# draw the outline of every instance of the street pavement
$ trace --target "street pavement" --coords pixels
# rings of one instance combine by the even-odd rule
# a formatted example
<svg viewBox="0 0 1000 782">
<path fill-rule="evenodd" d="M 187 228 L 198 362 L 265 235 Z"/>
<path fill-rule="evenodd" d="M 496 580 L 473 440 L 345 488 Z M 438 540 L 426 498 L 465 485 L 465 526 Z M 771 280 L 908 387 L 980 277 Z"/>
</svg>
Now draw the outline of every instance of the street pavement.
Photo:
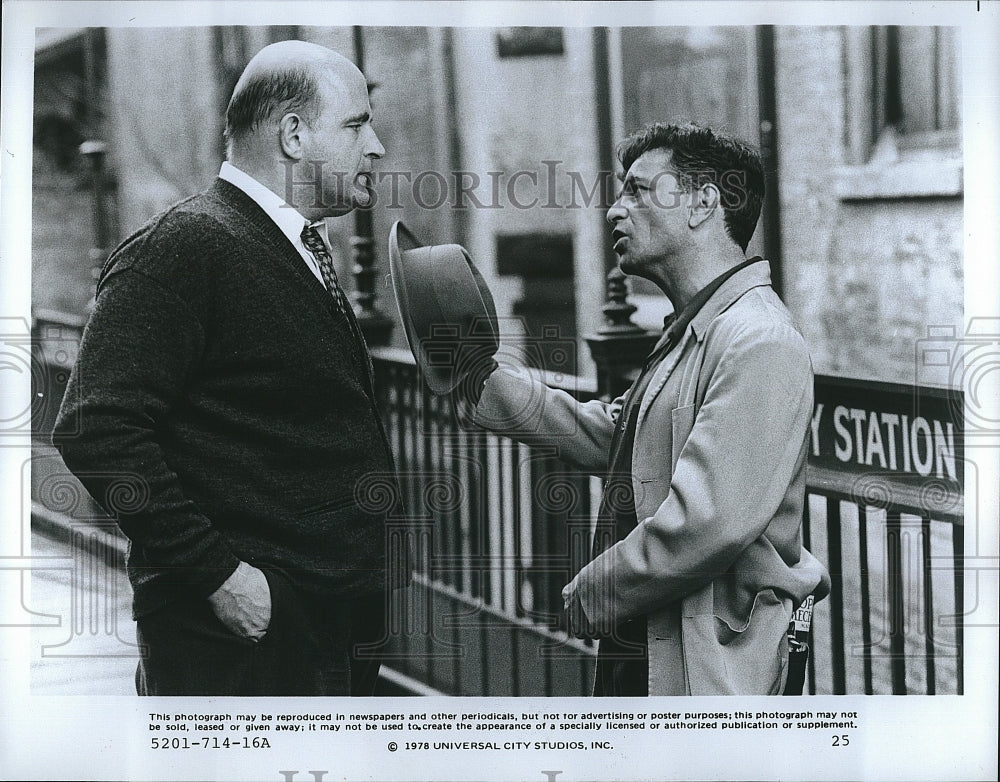
<svg viewBox="0 0 1000 782">
<path fill-rule="evenodd" d="M 32 535 L 32 557 L 43 565 L 31 571 L 29 594 L 25 596 L 24 605 L 32 613 L 30 677 L 32 695 L 135 695 L 134 676 L 139 651 L 135 644 L 135 628 L 130 616 L 131 589 L 122 567 L 109 566 L 108 558 L 118 554 L 107 550 L 78 550 L 74 558 L 70 544 L 35 531 Z"/>
</svg>

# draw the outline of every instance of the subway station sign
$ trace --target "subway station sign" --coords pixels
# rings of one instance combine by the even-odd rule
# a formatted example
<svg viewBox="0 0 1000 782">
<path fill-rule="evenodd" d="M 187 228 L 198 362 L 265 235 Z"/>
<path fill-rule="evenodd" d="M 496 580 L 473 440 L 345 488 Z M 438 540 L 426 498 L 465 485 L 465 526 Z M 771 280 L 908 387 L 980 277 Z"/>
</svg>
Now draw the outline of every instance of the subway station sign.
<svg viewBox="0 0 1000 782">
<path fill-rule="evenodd" d="M 960 513 L 964 479 L 963 400 L 961 391 L 817 376 L 815 386 L 815 405 L 811 424 L 810 467 L 812 473 L 837 484 L 837 488 L 857 499 L 901 505 L 930 512 Z"/>
</svg>

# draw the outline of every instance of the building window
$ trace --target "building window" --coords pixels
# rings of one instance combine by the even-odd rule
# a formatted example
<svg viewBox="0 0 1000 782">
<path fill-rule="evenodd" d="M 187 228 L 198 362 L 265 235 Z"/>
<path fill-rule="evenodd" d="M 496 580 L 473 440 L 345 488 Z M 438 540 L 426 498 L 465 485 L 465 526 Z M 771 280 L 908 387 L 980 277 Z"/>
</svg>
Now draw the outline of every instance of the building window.
<svg viewBox="0 0 1000 782">
<path fill-rule="evenodd" d="M 846 28 L 844 37 L 845 89 L 845 145 L 848 151 L 848 162 L 856 165 L 871 162 L 891 162 L 931 150 L 958 154 L 960 142 L 960 98 L 958 86 L 958 42 L 956 28 L 882 26 L 863 28 Z"/>
<path fill-rule="evenodd" d="M 844 164 L 835 173 L 835 192 L 840 199 L 850 201 L 937 197 L 961 197 L 963 190 L 960 96 L 958 81 L 958 35 L 953 27 L 859 27 L 842 29 Z"/>
<path fill-rule="evenodd" d="M 880 127 L 892 126 L 905 146 L 956 143 L 959 124 L 959 104 L 956 88 L 956 42 L 954 28 L 928 27 L 880 27 L 873 30 L 873 58 L 876 64 L 876 74 Z"/>
</svg>

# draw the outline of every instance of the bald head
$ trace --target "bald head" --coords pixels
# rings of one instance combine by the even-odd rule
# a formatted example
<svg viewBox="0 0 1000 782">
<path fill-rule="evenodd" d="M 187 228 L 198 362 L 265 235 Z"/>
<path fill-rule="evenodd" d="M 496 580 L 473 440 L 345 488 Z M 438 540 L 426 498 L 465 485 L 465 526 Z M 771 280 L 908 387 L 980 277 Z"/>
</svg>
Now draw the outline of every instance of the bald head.
<svg viewBox="0 0 1000 782">
<path fill-rule="evenodd" d="M 333 87 L 355 85 L 366 80 L 354 64 L 342 56 L 323 46 L 302 41 L 282 41 L 265 47 L 250 60 L 236 85 L 226 113 L 225 137 L 228 156 L 232 158 L 235 149 L 247 146 L 259 129 L 268 124 L 275 123 L 290 112 L 298 114 L 308 123 L 315 119 L 321 108 L 320 94 L 325 84 Z"/>
</svg>

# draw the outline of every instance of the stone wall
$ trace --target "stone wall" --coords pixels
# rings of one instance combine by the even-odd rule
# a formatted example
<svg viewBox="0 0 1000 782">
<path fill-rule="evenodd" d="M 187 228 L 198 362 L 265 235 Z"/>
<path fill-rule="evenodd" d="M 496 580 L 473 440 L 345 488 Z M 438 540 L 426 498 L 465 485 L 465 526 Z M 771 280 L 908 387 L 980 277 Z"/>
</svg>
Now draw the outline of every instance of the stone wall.
<svg viewBox="0 0 1000 782">
<path fill-rule="evenodd" d="M 849 123 L 865 109 L 846 88 L 850 68 L 844 28 L 779 28 L 776 42 L 782 237 L 786 282 L 785 297 L 809 344 L 817 372 L 880 381 L 915 383 L 918 342 L 932 326 L 954 326 L 961 334 L 963 313 L 961 162 L 954 151 L 927 149 L 910 163 L 897 156 L 883 162 L 876 157 L 862 165 L 847 165 Z"/>
<path fill-rule="evenodd" d="M 205 188 L 216 175 L 220 163 L 222 123 L 213 32 L 211 28 L 170 28 L 148 29 L 114 28 L 108 30 L 108 81 L 113 132 L 109 142 L 109 161 L 118 178 L 122 237 L 126 236 L 171 203 Z"/>
<path fill-rule="evenodd" d="M 381 172 L 441 173 L 453 190 L 436 209 L 420 205 L 405 181 L 394 200 L 390 181 L 382 180 L 374 222 L 379 309 L 396 318 L 387 272 L 385 240 L 392 221 L 402 218 L 429 242 L 464 242 L 494 291 L 501 315 L 511 316 L 528 300 L 524 285 L 550 285 L 501 269 L 497 238 L 519 234 L 556 235 L 572 244 L 572 280 L 565 294 L 582 373 L 593 372 L 583 337 L 600 326 L 607 230 L 601 208 L 564 208 L 583 199 L 567 189 L 566 172 L 573 171 L 590 187 L 599 169 L 593 30 L 563 28 L 561 53 L 511 58 L 499 57 L 496 29 L 438 28 L 365 28 L 365 66 L 371 82 L 376 128 L 387 150 Z M 818 372 L 885 381 L 914 382 L 917 344 L 931 326 L 962 327 L 962 160 L 957 150 L 926 150 L 915 160 L 911 151 L 859 161 L 852 131 L 869 108 L 851 87 L 859 71 L 847 28 L 779 27 L 775 36 L 781 228 L 786 300 L 807 339 Z M 109 167 L 116 178 L 121 237 L 165 206 L 208 185 L 219 168 L 226 77 L 220 67 L 217 31 L 208 28 L 118 29 L 108 30 Z M 487 172 L 534 172 L 538 186 L 522 178 L 518 197 L 548 199 L 545 160 L 561 163 L 556 208 L 516 208 L 502 186 L 499 209 L 455 208 L 454 172 L 470 171 L 485 179 L 477 194 L 491 203 Z M 350 27 L 301 27 L 296 34 L 355 57 Z M 36 190 L 34 197 L 45 237 L 35 237 L 39 248 L 58 232 L 59 193 Z M 353 215 L 329 221 L 341 274 L 349 274 L 349 237 L 355 232 Z M 635 121 L 637 92 L 623 88 L 627 67 L 611 86 L 612 114 Z M 737 94 L 755 89 L 752 27 L 746 29 L 732 57 L 747 64 Z M 36 302 L 75 309 L 88 297 L 36 292 Z M 86 239 L 71 232 L 52 240 L 65 244 L 67 263 L 81 255 Z M 269 28 L 245 28 L 247 57 L 269 41 Z M 85 191 L 65 194 L 68 212 L 84 214 Z M 686 45 L 707 47 L 721 33 L 682 35 Z M 735 116 L 750 130 L 757 103 L 748 99 Z M 646 46 L 670 46 L 673 39 L 645 36 Z M 39 265 L 38 282 L 61 276 Z M 427 179 L 423 195 L 433 202 L 435 183 Z M 64 279 L 84 279 L 90 272 L 78 270 Z M 404 344 L 397 328 L 394 343 Z"/>
</svg>

